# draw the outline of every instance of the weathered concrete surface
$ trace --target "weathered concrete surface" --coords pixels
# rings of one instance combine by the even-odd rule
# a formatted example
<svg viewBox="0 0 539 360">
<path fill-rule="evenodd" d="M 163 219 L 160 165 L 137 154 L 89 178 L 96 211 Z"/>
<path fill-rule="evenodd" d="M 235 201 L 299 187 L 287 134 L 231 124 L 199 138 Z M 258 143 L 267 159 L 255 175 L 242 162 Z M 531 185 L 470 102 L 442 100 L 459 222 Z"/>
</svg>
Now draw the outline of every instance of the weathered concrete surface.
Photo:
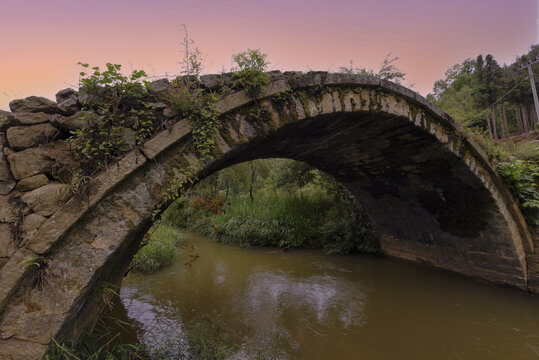
<svg viewBox="0 0 539 360">
<path fill-rule="evenodd" d="M 202 172 L 206 175 L 235 163 L 259 158 L 286 157 L 304 161 L 333 175 L 345 185 L 367 209 L 380 234 L 383 251 L 389 255 L 450 270 L 480 279 L 523 289 L 537 289 L 531 281 L 535 273 L 527 271 L 534 258 L 534 244 L 515 202 L 481 149 L 468 140 L 448 116 L 408 89 L 372 77 L 319 73 L 308 74 L 290 73 L 277 76 L 255 104 L 244 91 L 233 92 L 215 104 L 222 114 L 222 127 L 216 138 L 215 160 Z M 8 195 L 0 197 L 0 235 L 8 232 L 6 224 L 20 231 L 20 239 L 4 240 L 6 252 L 0 258 L 0 359 L 29 359 L 41 357 L 51 336 L 70 340 L 75 327 L 79 332 L 95 319 L 108 283 L 119 284 L 143 235 L 152 223 L 152 211 L 163 199 L 163 194 L 180 170 L 197 158 L 191 142 L 191 125 L 184 120 L 156 135 L 138 149 L 132 151 L 92 181 L 87 198 L 61 199 L 60 170 L 75 167 L 66 154 L 67 148 L 63 141 L 16 152 L 9 148 L 3 148 L 10 164 L 3 176 L 18 179 L 18 184 Z M 52 124 L 64 130 L 82 125 L 53 117 Z M 47 262 L 41 267 L 23 267 L 28 258 Z M 26 111 L 46 111 L 31 101 L 20 108 Z M 21 125 L 5 114 L 7 127 Z M 256 106 L 263 108 L 260 118 L 251 117 Z M 73 92 L 67 91 L 60 98 L 63 102 L 73 98 Z M 269 98 L 284 91 L 291 91 L 279 100 Z M 222 82 L 207 77 L 208 87 Z M 49 105 L 48 111 L 57 111 L 55 105 Z"/>
</svg>

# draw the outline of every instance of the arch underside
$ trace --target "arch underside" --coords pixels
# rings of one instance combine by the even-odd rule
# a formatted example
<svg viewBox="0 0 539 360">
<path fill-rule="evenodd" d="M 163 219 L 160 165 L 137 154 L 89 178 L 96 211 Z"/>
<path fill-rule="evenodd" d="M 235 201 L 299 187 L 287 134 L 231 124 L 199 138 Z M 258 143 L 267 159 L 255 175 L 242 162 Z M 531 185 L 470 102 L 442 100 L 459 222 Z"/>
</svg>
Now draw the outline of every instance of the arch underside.
<svg viewBox="0 0 539 360">
<path fill-rule="evenodd" d="M 266 136 L 257 138 L 227 154 L 210 167 L 210 172 L 241 162 L 255 159 L 280 157 L 303 161 L 330 174 L 343 184 L 366 209 L 378 231 L 383 252 L 388 255 L 503 284 L 526 287 L 525 272 L 514 245 L 510 228 L 488 189 L 458 156 L 449 151 L 437 138 L 411 123 L 408 119 L 384 113 L 355 112 L 321 115 L 284 126 Z"/>
</svg>

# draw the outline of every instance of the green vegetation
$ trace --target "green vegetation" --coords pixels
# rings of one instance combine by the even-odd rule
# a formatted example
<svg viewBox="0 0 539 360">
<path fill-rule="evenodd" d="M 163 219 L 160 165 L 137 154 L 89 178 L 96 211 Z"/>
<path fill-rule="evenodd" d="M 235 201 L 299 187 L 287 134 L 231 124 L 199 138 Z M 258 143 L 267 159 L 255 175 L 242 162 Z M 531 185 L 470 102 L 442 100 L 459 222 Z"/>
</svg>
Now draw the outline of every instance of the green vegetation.
<svg viewBox="0 0 539 360">
<path fill-rule="evenodd" d="M 518 160 L 510 162 L 501 162 L 498 166 L 498 170 L 503 177 L 508 183 L 511 190 L 518 200 L 520 208 L 527 222 L 534 225 L 539 226 L 539 193 L 537 190 L 537 180 L 539 180 L 539 166 L 535 163 Z"/>
<path fill-rule="evenodd" d="M 112 302 L 110 307 L 108 307 L 106 312 L 100 317 L 96 325 L 90 332 L 82 334 L 81 339 L 75 343 L 75 341 L 71 341 L 66 343 L 60 343 L 53 338 L 46 355 L 43 360 L 142 360 L 149 359 L 145 354 L 145 350 L 142 345 L 130 343 L 123 340 L 123 336 L 127 334 L 134 335 L 129 323 L 113 317 L 109 316 L 107 311 L 112 311 Z M 116 298 L 115 302 L 120 300 Z"/>
<path fill-rule="evenodd" d="M 259 160 L 233 166 L 206 180 L 194 188 L 188 199 L 174 204 L 164 216 L 164 221 L 169 221 L 176 226 L 187 227 L 205 234 L 218 241 L 246 247 L 258 247 L 262 246 L 287 248 L 294 247 L 323 248 L 329 254 L 344 254 L 360 252 L 379 253 L 379 244 L 366 215 L 358 205 L 350 201 L 347 191 L 332 178 L 304 164 L 288 160 Z"/>
<path fill-rule="evenodd" d="M 519 206 L 529 224 L 539 224 L 539 176 L 537 170 L 539 163 L 539 146 L 535 112 L 533 105 L 531 86 L 525 72 L 514 71 L 539 55 L 539 45 L 533 45 L 528 53 L 517 58 L 513 64 L 500 66 L 492 55 L 483 56 L 479 55 L 475 60 L 467 59 L 447 70 L 445 78 L 434 83 L 433 93 L 428 95 L 427 98 L 450 115 L 463 126 L 468 135 L 485 149 L 493 161 L 498 162 L 498 170 L 519 202 Z"/>
<path fill-rule="evenodd" d="M 244 89 L 254 98 L 261 92 L 264 87 L 268 85 L 271 76 L 266 71 L 269 64 L 266 60 L 267 55 L 261 53 L 259 49 L 247 49 L 249 50 L 234 55 L 233 59 L 237 66 L 234 70 L 233 79 L 235 79 L 234 85 L 235 87 Z"/>
<path fill-rule="evenodd" d="M 340 72 L 348 74 L 354 74 L 376 76 L 382 79 L 395 82 L 396 83 L 401 84 L 401 82 L 405 80 L 406 74 L 399 70 L 395 64 L 399 59 L 399 57 L 391 57 L 391 53 L 388 53 L 382 62 L 380 69 L 376 72 L 372 69 L 368 69 L 361 67 L 355 67 L 352 60 L 349 67 L 340 67 Z"/>
<path fill-rule="evenodd" d="M 134 257 L 132 263 L 132 268 L 136 271 L 148 273 L 156 270 L 173 261 L 176 255 L 177 247 L 180 243 L 181 237 L 179 229 L 164 223 L 160 223 L 152 228 L 146 235 L 144 240 L 144 244 Z"/>
<path fill-rule="evenodd" d="M 105 167 L 111 159 L 129 150 L 134 146 L 141 143 L 158 128 L 157 119 L 153 110 L 148 104 L 149 88 L 148 82 L 142 79 L 147 76 L 143 70 L 134 70 L 130 76 L 121 75 L 121 65 L 106 63 L 107 70 L 102 71 L 96 66 L 88 73 L 82 70 L 80 83 L 81 87 L 80 93 L 84 99 L 84 109 L 89 111 L 85 117 L 86 127 L 75 130 L 70 140 L 72 149 L 81 163 L 84 175 L 91 175 Z M 79 63 L 85 69 L 90 68 L 88 64 Z"/>
</svg>

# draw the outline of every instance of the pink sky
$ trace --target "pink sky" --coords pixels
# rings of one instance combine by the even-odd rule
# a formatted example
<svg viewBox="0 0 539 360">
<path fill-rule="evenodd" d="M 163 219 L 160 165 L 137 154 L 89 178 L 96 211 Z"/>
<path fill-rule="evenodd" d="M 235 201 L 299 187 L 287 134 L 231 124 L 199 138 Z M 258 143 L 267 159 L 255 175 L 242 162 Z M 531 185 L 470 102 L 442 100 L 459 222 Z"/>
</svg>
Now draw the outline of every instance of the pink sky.
<svg viewBox="0 0 539 360">
<path fill-rule="evenodd" d="M 250 48 L 258 48 L 268 55 L 271 69 L 290 70 L 323 70 L 336 71 L 353 60 L 354 65 L 377 69 L 384 56 L 390 52 L 401 58 L 397 65 L 408 75 L 404 85 L 414 83 L 416 91 L 426 95 L 449 67 L 469 57 L 490 53 L 501 63 L 510 63 L 536 42 L 537 0 L 287 0 L 60 0 L 0 0 L 0 109 L 7 109 L 10 100 L 33 95 L 43 96 L 53 99 L 56 91 L 68 87 L 77 87 L 79 67 L 75 64 L 81 61 L 100 66 L 107 62 L 123 64 L 125 70 L 143 69 L 153 76 L 179 74 L 181 57 L 182 23 L 186 24 L 192 37 L 204 56 L 204 73 L 214 73 L 232 67 L 231 54 Z"/>
</svg>

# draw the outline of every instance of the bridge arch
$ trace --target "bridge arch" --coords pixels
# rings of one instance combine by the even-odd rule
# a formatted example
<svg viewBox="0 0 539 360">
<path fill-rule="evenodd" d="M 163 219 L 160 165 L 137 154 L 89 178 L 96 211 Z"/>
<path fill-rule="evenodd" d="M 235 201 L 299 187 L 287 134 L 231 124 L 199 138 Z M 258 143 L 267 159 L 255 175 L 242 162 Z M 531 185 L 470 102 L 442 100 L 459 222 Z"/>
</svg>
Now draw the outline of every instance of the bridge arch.
<svg viewBox="0 0 539 360">
<path fill-rule="evenodd" d="M 366 209 L 380 234 L 382 250 L 388 255 L 453 271 L 484 280 L 523 289 L 527 287 L 526 254 L 533 252 L 530 236 L 518 207 L 485 154 L 459 127 L 452 119 L 414 92 L 401 86 L 369 76 L 319 73 L 285 73 L 274 80 L 255 102 L 244 90 L 233 93 L 216 103 L 222 119 L 222 128 L 216 135 L 215 160 L 206 166 L 201 177 L 236 163 L 262 158 L 283 157 L 304 161 L 332 175 L 346 186 Z M 52 335 L 69 340 L 75 328 L 80 329 L 92 323 L 102 304 L 95 302 L 106 283 L 120 283 L 143 235 L 152 224 L 152 211 L 163 199 L 162 194 L 182 168 L 196 160 L 189 121 L 181 120 L 145 143 L 143 147 L 126 154 L 119 162 L 94 180 L 87 203 L 73 198 L 43 223 L 22 249 L 18 249 L 0 271 L 0 357 L 11 354 L 25 358 L 40 358 Z M 37 272 L 21 268 L 21 261 L 37 254 L 47 259 L 46 285 L 41 288 L 33 286 Z"/>
</svg>

